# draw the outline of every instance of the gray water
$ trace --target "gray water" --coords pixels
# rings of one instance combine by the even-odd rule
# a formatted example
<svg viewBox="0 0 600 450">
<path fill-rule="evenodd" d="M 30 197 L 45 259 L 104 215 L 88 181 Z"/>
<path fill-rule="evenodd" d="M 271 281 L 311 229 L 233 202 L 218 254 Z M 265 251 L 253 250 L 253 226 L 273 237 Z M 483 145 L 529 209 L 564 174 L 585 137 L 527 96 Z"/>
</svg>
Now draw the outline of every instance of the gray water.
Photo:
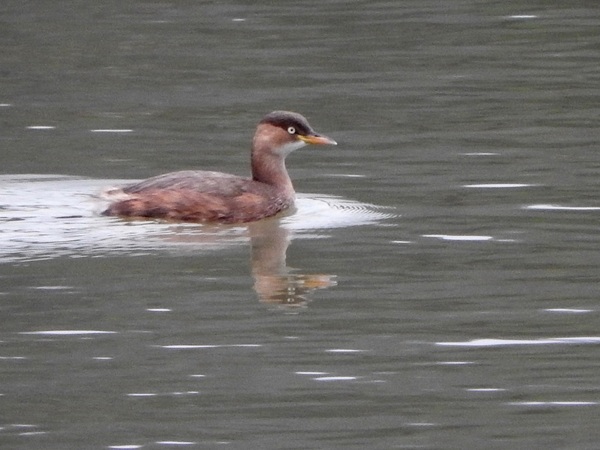
<svg viewBox="0 0 600 450">
<path fill-rule="evenodd" d="M 293 449 L 490 448 L 596 449 L 600 440 L 600 287 L 600 157 L 598 153 L 600 105 L 600 8 L 591 1 L 368 1 L 224 2 L 105 1 L 29 2 L 4 0 L 0 12 L 0 447 L 10 449 L 153 448 Z M 196 168 L 246 174 L 251 133 L 262 115 L 277 108 L 302 112 L 319 131 L 339 141 L 338 147 L 304 148 L 287 159 L 299 195 L 296 213 L 249 226 L 216 226 L 128 221 L 100 216 L 99 192 L 105 187 L 174 170 Z"/>
</svg>

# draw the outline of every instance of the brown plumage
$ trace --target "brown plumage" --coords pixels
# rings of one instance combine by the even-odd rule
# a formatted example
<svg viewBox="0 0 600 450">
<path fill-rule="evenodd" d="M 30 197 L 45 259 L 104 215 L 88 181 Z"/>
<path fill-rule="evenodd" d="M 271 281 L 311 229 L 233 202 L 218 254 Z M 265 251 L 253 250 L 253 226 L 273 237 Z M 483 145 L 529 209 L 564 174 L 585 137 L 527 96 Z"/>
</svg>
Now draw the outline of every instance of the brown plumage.
<svg viewBox="0 0 600 450">
<path fill-rule="evenodd" d="M 294 205 L 295 193 L 285 166 L 285 158 L 290 152 L 307 144 L 337 144 L 333 140 L 316 133 L 301 114 L 283 111 L 275 111 L 264 117 L 258 125 L 254 136 L 251 155 L 252 179 L 224 173 L 205 171 L 182 171 L 165 174 L 117 189 L 110 190 L 106 194 L 115 201 L 104 211 L 103 215 L 145 218 L 158 218 L 177 221 L 236 223 L 250 222 L 274 215 Z"/>
</svg>

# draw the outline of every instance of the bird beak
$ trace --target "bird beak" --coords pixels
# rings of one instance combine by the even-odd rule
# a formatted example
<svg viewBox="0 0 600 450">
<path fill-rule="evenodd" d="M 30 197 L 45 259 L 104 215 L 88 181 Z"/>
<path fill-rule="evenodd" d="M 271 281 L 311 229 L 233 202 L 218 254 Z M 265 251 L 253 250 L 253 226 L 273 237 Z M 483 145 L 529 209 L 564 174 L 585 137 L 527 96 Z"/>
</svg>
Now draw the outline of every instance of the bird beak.
<svg viewBox="0 0 600 450">
<path fill-rule="evenodd" d="M 337 142 L 332 139 L 322 135 L 312 134 L 314 135 L 297 135 L 298 139 L 308 144 L 327 145 L 337 145 Z"/>
</svg>

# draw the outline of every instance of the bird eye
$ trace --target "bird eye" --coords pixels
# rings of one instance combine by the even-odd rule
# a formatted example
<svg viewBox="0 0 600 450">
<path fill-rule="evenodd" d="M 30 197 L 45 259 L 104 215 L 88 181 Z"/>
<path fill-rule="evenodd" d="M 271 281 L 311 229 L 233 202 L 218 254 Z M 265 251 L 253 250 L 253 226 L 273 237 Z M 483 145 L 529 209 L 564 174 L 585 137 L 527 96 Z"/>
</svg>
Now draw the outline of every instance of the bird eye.
<svg viewBox="0 0 600 450">
<path fill-rule="evenodd" d="M 296 129 L 292 126 L 291 126 L 287 128 L 288 133 L 292 135 L 296 133 Z"/>
</svg>

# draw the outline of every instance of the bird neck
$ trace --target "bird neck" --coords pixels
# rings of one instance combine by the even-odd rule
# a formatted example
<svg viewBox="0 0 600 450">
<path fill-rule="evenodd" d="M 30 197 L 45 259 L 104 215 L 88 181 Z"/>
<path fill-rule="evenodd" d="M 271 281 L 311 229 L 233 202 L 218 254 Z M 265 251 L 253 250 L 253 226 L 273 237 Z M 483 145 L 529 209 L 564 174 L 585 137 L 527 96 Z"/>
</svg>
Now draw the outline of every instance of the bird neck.
<svg viewBox="0 0 600 450">
<path fill-rule="evenodd" d="M 252 175 L 253 180 L 273 186 L 279 190 L 284 190 L 288 196 L 294 196 L 294 189 L 285 165 L 285 157 L 274 152 L 268 149 L 263 149 L 254 147 L 252 153 L 251 159 Z"/>
</svg>

